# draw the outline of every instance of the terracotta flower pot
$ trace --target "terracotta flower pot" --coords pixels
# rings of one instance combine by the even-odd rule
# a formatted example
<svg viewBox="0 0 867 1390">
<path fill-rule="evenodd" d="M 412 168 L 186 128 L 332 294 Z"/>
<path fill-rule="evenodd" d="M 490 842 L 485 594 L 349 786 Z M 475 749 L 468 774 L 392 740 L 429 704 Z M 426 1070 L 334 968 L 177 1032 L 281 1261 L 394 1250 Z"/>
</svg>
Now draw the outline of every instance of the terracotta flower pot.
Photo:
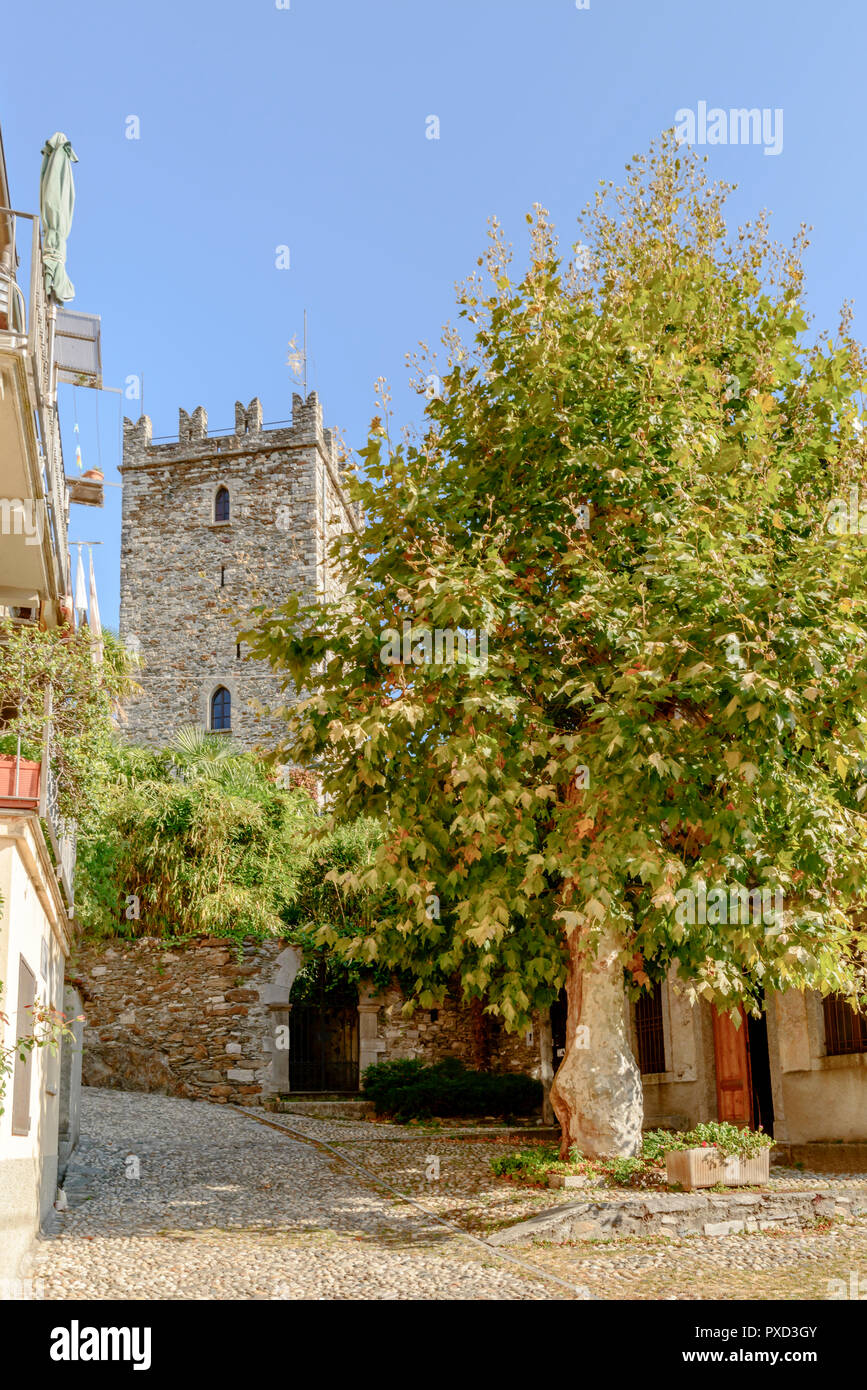
<svg viewBox="0 0 867 1390">
<path fill-rule="evenodd" d="M 769 1182 L 770 1148 L 766 1147 L 752 1158 L 728 1157 L 712 1145 L 682 1150 L 671 1150 L 666 1153 L 666 1176 L 669 1184 L 677 1183 L 686 1190 L 723 1184 L 727 1186 L 757 1185 Z"/>
<path fill-rule="evenodd" d="M 0 755 L 0 804 L 8 804 L 11 800 L 17 807 L 23 802 L 28 803 L 28 809 L 35 809 L 38 803 L 39 795 L 40 763 L 22 758 L 18 764 L 18 783 L 16 795 L 16 758 L 11 755 Z"/>
</svg>

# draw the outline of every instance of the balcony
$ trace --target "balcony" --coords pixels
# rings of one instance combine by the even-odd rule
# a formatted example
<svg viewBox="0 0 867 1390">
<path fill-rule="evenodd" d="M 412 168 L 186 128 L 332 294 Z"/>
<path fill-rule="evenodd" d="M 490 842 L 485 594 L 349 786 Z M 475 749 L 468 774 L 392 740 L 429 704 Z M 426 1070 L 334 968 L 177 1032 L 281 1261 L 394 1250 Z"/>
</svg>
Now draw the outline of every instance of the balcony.
<svg viewBox="0 0 867 1390">
<path fill-rule="evenodd" d="M 55 337 L 57 308 L 45 296 L 40 225 L 36 216 L 0 207 L 0 612 L 41 606 L 49 624 L 54 626 L 61 601 L 71 588 L 67 547 L 69 497 L 64 473 L 56 401 Z"/>
<path fill-rule="evenodd" d="M 74 879 L 77 843 L 77 823 L 59 816 L 57 779 L 51 768 L 51 754 L 50 735 L 46 729 L 42 758 L 38 761 L 22 757 L 20 738 L 15 754 L 0 754 L 0 810 L 38 813 L 46 825 L 54 856 L 56 875 L 68 907 L 69 917 L 74 915 Z"/>
</svg>

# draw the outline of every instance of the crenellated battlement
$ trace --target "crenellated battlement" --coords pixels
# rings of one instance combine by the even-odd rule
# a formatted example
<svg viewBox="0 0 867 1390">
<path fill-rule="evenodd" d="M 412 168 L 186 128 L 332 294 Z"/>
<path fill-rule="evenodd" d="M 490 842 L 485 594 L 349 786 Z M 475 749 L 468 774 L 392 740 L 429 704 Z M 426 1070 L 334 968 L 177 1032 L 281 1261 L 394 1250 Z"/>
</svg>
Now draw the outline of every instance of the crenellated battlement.
<svg viewBox="0 0 867 1390">
<path fill-rule="evenodd" d="M 242 401 L 235 401 L 234 411 L 235 421 L 234 432 L 208 432 L 208 414 L 203 406 L 198 406 L 190 413 L 180 408 L 177 438 L 153 438 L 151 417 L 144 415 L 134 422 L 126 417 L 123 422 L 124 442 L 124 468 L 147 462 L 161 462 L 171 458 L 248 450 L 252 447 L 301 447 L 316 442 L 336 468 L 334 441 L 332 431 L 324 428 L 322 408 L 315 390 L 305 399 L 297 393 L 293 394 L 291 422 L 279 422 L 269 428 L 263 424 L 263 408 L 260 398 L 254 397 L 245 408 Z"/>
</svg>

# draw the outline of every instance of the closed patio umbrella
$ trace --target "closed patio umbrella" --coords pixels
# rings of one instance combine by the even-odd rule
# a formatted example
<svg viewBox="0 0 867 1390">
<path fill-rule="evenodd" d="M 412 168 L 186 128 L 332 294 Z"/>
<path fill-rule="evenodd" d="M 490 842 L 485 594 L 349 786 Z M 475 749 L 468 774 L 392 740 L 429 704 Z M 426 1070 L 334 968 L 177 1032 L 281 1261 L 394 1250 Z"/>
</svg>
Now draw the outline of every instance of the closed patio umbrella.
<svg viewBox="0 0 867 1390">
<path fill-rule="evenodd" d="M 40 179 L 40 212 L 43 229 L 43 256 L 46 295 L 53 294 L 57 302 L 61 304 L 74 298 L 74 288 L 66 273 L 66 243 L 72 222 L 75 194 L 71 165 L 77 158 L 66 135 L 57 131 L 46 143 L 42 151 L 43 158 Z"/>
</svg>

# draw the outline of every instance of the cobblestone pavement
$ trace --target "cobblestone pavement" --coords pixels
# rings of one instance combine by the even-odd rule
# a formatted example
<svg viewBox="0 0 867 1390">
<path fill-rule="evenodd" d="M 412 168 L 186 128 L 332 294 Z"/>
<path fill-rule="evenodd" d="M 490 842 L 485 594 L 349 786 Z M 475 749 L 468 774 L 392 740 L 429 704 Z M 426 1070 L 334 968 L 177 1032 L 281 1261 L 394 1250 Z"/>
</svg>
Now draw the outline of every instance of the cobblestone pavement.
<svg viewBox="0 0 867 1390">
<path fill-rule="evenodd" d="M 545 1299 L 586 1297 L 608 1299 L 760 1299 L 827 1298 L 855 1275 L 867 1290 L 867 1223 L 810 1230 L 683 1240 L 630 1238 L 611 1243 L 527 1245 L 509 1251 L 525 1265 L 517 1266 L 435 1220 L 433 1214 L 479 1236 L 563 1201 L 563 1193 L 523 1187 L 492 1177 L 489 1158 L 500 1150 L 495 1135 L 460 1138 L 448 1131 L 419 1133 L 397 1126 L 259 1113 L 267 1127 L 231 1109 L 152 1095 L 85 1090 L 81 1141 L 66 1179 L 70 1210 L 53 1216 L 51 1231 L 40 1241 L 33 1271 L 47 1298 L 268 1299 Z M 829 1179 L 779 1172 L 774 1183 L 821 1185 Z M 425 1206 L 430 1215 L 379 1186 L 373 1175 Z M 364 1170 L 351 1169 L 316 1143 L 329 1145 Z M 439 1179 L 426 1177 L 430 1157 L 439 1159 Z M 315 1143 L 306 1142 L 271 1126 L 293 1129 Z"/>
<path fill-rule="evenodd" d="M 526 1244 L 516 1248 L 521 1258 L 573 1285 L 587 1287 L 590 1298 L 636 1300 L 748 1299 L 752 1300 L 825 1299 L 841 1293 L 840 1282 L 867 1295 L 867 1221 L 812 1229 L 675 1240 L 666 1237 L 622 1238 L 615 1243 Z M 324 1121 L 288 1113 L 270 1118 L 331 1146 L 454 1223 L 482 1235 L 567 1201 L 576 1194 L 518 1184 L 492 1177 L 490 1161 L 509 1140 L 505 1134 L 463 1138 L 445 1129 L 418 1134 L 408 1127 L 343 1121 Z M 773 1167 L 770 1187 L 817 1189 L 867 1187 L 867 1174 L 818 1174 Z M 439 1181 L 429 1181 L 424 1173 L 428 1156 L 439 1157 Z M 594 1189 L 594 1200 L 622 1198 L 622 1190 Z"/>
<path fill-rule="evenodd" d="M 458 1132 L 454 1129 L 430 1127 L 421 1133 L 413 1127 L 363 1121 L 322 1120 L 289 1112 L 276 1115 L 258 1109 L 254 1112 L 288 1129 L 331 1146 L 459 1226 L 482 1236 L 575 1198 L 577 1193 L 494 1178 L 490 1159 L 511 1149 L 528 1147 L 529 1139 L 498 1130 Z M 867 1175 L 813 1174 L 773 1166 L 769 1187 L 781 1189 L 867 1188 Z M 593 1201 L 620 1201 L 623 1189 L 593 1188 Z M 428 1157 L 439 1158 L 439 1179 L 432 1181 L 426 1177 Z"/>
<path fill-rule="evenodd" d="M 499 1299 L 546 1300 L 552 1296 L 552 1283 L 526 1273 L 363 1180 L 331 1156 L 223 1107 L 159 1096 L 87 1089 L 83 1094 L 82 1137 L 65 1180 L 70 1210 L 53 1215 L 50 1229 L 38 1243 L 31 1273 L 47 1299 Z M 561 1287 L 553 1296 L 580 1297 Z"/>
<path fill-rule="evenodd" d="M 568 1245 L 521 1247 L 521 1257 L 571 1282 L 587 1284 L 591 1298 L 633 1300 L 789 1300 L 867 1297 L 867 1225 L 863 1221 L 827 1230 L 779 1232 L 674 1241 L 664 1238 L 626 1238 L 616 1244 L 582 1243 Z"/>
</svg>

